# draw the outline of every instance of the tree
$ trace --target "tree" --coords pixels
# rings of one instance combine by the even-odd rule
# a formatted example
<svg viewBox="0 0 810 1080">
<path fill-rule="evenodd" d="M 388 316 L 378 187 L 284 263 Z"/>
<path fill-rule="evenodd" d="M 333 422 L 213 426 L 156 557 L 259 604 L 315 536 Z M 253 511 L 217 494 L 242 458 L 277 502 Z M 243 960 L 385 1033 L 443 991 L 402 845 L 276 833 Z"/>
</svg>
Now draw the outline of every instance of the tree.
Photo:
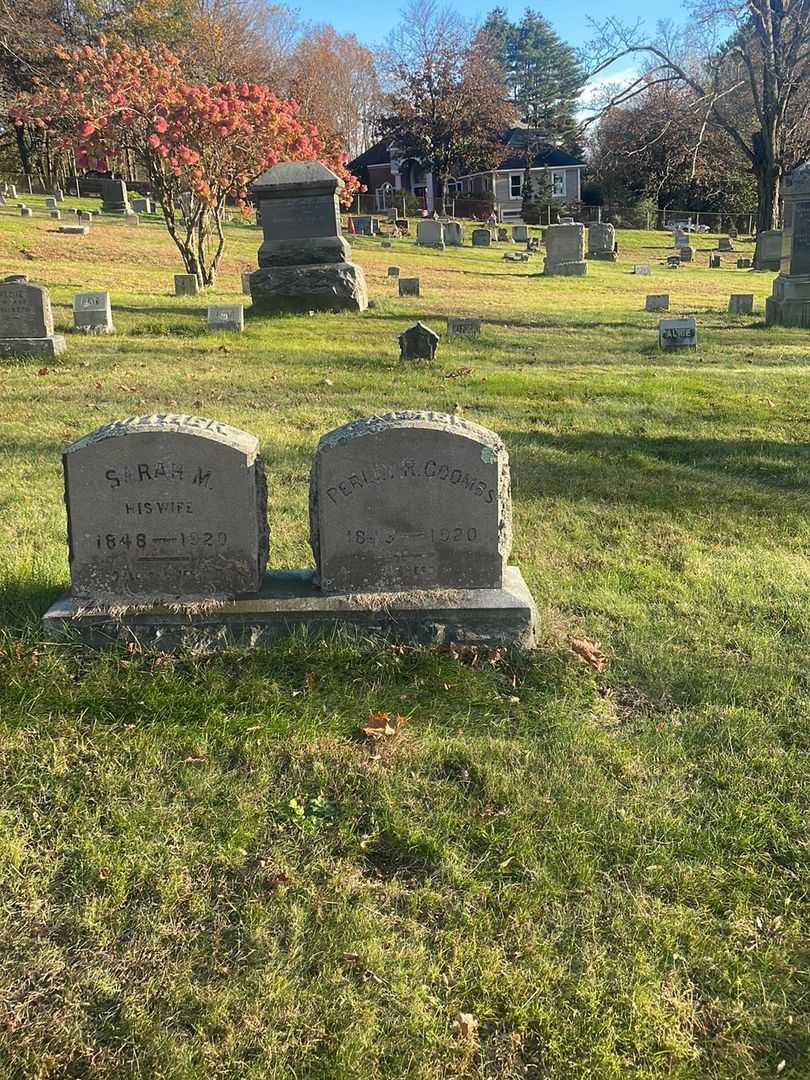
<svg viewBox="0 0 810 1080">
<path fill-rule="evenodd" d="M 245 209 L 248 183 L 261 171 L 280 160 L 322 160 L 347 181 L 346 198 L 350 200 L 358 184 L 345 168 L 345 156 L 326 155 L 315 126 L 300 122 L 297 103 L 276 98 L 265 85 L 245 83 L 192 84 L 185 81 L 180 59 L 163 46 L 154 54 L 145 48 L 106 49 L 104 42 L 96 48 L 86 46 L 72 52 L 61 50 L 62 78 L 21 97 L 11 113 L 16 124 L 33 123 L 60 136 L 66 145 L 75 146 L 79 167 L 110 168 L 131 155 L 147 176 L 153 193 L 162 209 L 167 229 L 182 256 L 185 267 L 203 285 L 212 285 L 224 250 L 223 216 L 228 198 Z"/>
<path fill-rule="evenodd" d="M 352 34 L 339 35 L 332 26 L 324 25 L 310 30 L 301 40 L 291 60 L 292 74 L 290 93 L 298 101 L 305 116 L 316 124 L 322 133 L 328 130 L 340 136 L 351 157 L 359 156 L 372 142 L 374 123 L 380 111 L 382 96 L 373 53 Z"/>
<path fill-rule="evenodd" d="M 481 30 L 481 36 L 489 41 L 504 72 L 505 81 L 521 120 L 533 128 L 541 130 L 549 140 L 561 140 L 570 144 L 575 127 L 575 113 L 584 75 L 575 51 L 559 37 L 545 18 L 537 12 L 527 8 L 519 24 L 512 23 L 502 8 L 496 8 L 488 16 Z"/>
<path fill-rule="evenodd" d="M 679 42 L 667 34 L 659 41 L 641 42 L 636 32 L 611 19 L 599 27 L 598 43 L 592 50 L 592 75 L 599 75 L 624 57 L 642 55 L 648 58 L 647 71 L 611 95 L 609 107 L 623 104 L 657 84 L 678 84 L 690 91 L 692 108 L 699 119 L 700 140 L 710 126 L 725 132 L 746 160 L 758 186 L 758 229 L 765 230 L 778 226 L 781 182 L 785 173 L 810 151 L 810 0 L 704 0 L 693 8 L 694 24 L 704 31 L 699 54 L 679 48 Z M 731 37 L 720 39 L 729 24 L 736 28 Z"/>
<path fill-rule="evenodd" d="M 444 211 L 448 179 L 461 168 L 471 171 L 494 166 L 503 152 L 502 132 L 514 122 L 515 110 L 507 100 L 501 72 L 487 42 L 473 38 L 469 27 L 450 9 L 439 9 L 434 0 L 412 0 L 400 26 L 390 38 L 385 62 L 392 89 L 386 100 L 387 113 L 378 124 L 379 133 L 390 139 L 400 152 L 418 158 L 432 171 L 440 208 Z"/>
<path fill-rule="evenodd" d="M 553 204 L 552 187 L 546 171 L 532 176 L 531 169 L 527 164 L 524 174 L 524 179 L 522 189 L 522 199 L 521 218 L 523 222 L 529 225 L 539 225 L 541 221 L 541 211 Z"/>
</svg>

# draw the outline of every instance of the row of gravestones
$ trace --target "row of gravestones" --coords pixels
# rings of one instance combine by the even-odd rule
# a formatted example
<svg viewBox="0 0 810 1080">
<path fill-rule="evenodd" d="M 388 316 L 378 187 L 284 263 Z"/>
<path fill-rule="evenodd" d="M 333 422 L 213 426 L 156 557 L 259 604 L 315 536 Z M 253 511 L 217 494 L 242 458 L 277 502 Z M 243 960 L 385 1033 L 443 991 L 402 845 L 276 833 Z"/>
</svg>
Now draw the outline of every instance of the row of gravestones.
<svg viewBox="0 0 810 1080">
<path fill-rule="evenodd" d="M 429 616 L 447 621 L 454 607 L 459 617 L 455 639 L 470 638 L 459 612 L 477 606 L 503 608 L 500 629 L 492 629 L 492 638 L 531 644 L 536 612 L 516 567 L 507 566 L 512 544 L 510 473 L 506 447 L 494 432 L 456 417 L 430 412 L 400 412 L 356 420 L 323 436 L 316 447 L 310 473 L 310 541 L 316 568 L 308 574 L 306 598 L 324 597 L 347 612 L 380 610 L 382 593 L 386 607 L 416 605 L 426 593 Z M 256 437 L 217 421 L 192 416 L 167 414 L 131 418 L 108 424 L 72 444 L 63 455 L 71 585 L 69 599 L 74 613 L 95 609 L 137 610 L 141 619 L 145 606 L 170 604 L 193 612 L 201 603 L 258 600 L 266 582 L 269 540 L 265 470 Z M 520 593 L 519 614 L 501 592 Z M 59 603 L 44 619 L 54 628 Z M 462 598 L 446 590 L 464 590 Z"/>
</svg>

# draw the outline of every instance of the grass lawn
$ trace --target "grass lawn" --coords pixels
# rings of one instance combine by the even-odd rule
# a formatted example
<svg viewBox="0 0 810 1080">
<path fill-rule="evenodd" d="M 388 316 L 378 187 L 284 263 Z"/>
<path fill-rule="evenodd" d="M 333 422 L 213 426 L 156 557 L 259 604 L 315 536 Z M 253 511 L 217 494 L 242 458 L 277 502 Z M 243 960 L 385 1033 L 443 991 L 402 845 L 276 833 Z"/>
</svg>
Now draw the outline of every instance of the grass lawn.
<svg viewBox="0 0 810 1080">
<path fill-rule="evenodd" d="M 206 333 L 205 299 L 174 298 L 171 277 L 183 267 L 158 224 L 95 223 L 88 238 L 59 236 L 41 213 L 29 220 L 0 216 L 0 273 L 22 272 L 50 287 L 58 330 L 70 334 L 70 297 L 82 289 L 110 289 L 117 334 L 106 339 L 71 336 L 59 362 L 2 361 L 0 390 L 0 1077 L 202 1080 L 365 1080 L 810 1077 L 810 897 L 808 893 L 810 550 L 810 333 L 762 325 L 773 275 L 705 266 L 716 238 L 699 236 L 696 266 L 668 272 L 669 234 L 620 231 L 618 264 L 589 263 L 587 279 L 539 278 L 540 265 L 503 262 L 504 246 L 436 252 L 359 237 L 352 245 L 377 306 L 363 314 L 248 320 L 243 336 Z M 267 463 L 272 567 L 310 566 L 306 508 L 309 459 L 320 434 L 355 417 L 403 407 L 455 411 L 500 433 L 512 457 L 516 561 L 539 603 L 541 645 L 533 655 L 460 656 L 378 644 L 293 638 L 264 653 L 195 659 L 112 652 L 95 655 L 41 641 L 38 618 L 68 582 L 60 455 L 63 446 L 103 423 L 132 414 L 175 411 L 215 417 L 258 434 Z M 444 335 L 446 315 L 482 315 L 480 340 L 442 340 L 435 364 L 403 368 L 395 336 L 418 317 Z M 646 293 L 670 292 L 672 312 L 698 315 L 699 350 L 675 356 L 657 351 L 657 315 L 643 312 Z M 234 224 L 214 300 L 239 301 L 239 271 L 254 268 L 259 232 Z M 358 731 L 371 710 L 405 716 L 402 732 L 377 751 Z M 399 298 L 385 272 L 391 263 L 422 279 L 422 298 Z M 579 635 L 600 643 L 609 664 L 600 672 L 577 658 L 569 642 Z M 754 316 L 726 315 L 729 293 L 754 291 Z M 474 1033 L 453 1028 L 458 1013 L 474 1014 Z M 629 274 L 632 262 L 651 262 L 650 278 Z"/>
</svg>

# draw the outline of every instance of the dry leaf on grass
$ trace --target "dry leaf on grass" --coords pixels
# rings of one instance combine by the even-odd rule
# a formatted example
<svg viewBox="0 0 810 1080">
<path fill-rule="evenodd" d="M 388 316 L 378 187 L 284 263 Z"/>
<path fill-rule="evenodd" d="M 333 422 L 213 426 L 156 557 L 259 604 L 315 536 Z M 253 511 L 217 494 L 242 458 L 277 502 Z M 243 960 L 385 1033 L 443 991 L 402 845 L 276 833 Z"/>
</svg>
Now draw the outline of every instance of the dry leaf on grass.
<svg viewBox="0 0 810 1080">
<path fill-rule="evenodd" d="M 569 637 L 569 646 L 580 658 L 591 666 L 598 672 L 603 672 L 608 667 L 608 657 L 602 652 L 598 642 L 595 642 L 585 637 Z"/>
<path fill-rule="evenodd" d="M 467 1040 L 473 1040 L 476 1035 L 478 1024 L 472 1013 L 462 1013 L 460 1012 L 454 1021 L 453 1028 L 460 1037 Z"/>
<path fill-rule="evenodd" d="M 399 713 L 392 720 L 387 712 L 370 713 L 367 723 L 361 727 L 361 732 L 371 738 L 380 739 L 395 736 L 406 721 Z"/>
</svg>

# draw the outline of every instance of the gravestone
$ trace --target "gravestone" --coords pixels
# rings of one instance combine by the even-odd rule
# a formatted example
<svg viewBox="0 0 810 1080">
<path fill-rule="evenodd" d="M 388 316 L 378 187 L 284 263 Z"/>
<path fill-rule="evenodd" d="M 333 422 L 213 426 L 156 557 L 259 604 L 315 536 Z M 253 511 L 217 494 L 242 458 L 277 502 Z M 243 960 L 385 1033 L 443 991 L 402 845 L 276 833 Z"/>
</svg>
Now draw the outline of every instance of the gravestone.
<svg viewBox="0 0 810 1080">
<path fill-rule="evenodd" d="M 587 264 L 585 260 L 585 227 L 581 224 L 567 223 L 549 226 L 545 233 L 546 255 L 543 274 L 547 276 L 584 276 L 587 272 Z"/>
<path fill-rule="evenodd" d="M 399 233 L 403 235 L 409 234 L 410 228 L 410 224 L 407 218 L 400 218 L 398 217 L 395 222 L 396 227 Z"/>
<path fill-rule="evenodd" d="M 76 294 L 73 299 L 73 315 L 75 327 L 88 333 L 99 334 L 106 334 L 114 332 L 114 327 L 112 319 L 110 292 L 87 292 Z"/>
<path fill-rule="evenodd" d="M 429 218 L 422 220 L 417 223 L 417 233 L 416 240 L 417 246 L 423 246 L 444 249 L 445 245 L 444 234 L 444 225 L 440 222 Z"/>
<path fill-rule="evenodd" d="M 634 264 L 632 272 L 634 275 L 645 276 L 649 276 L 651 273 L 651 268 L 649 264 Z"/>
<path fill-rule="evenodd" d="M 7 205 L 7 201 L 4 195 L 0 194 L 0 206 L 5 206 Z"/>
<path fill-rule="evenodd" d="M 268 543 L 264 470 L 256 437 L 216 421 L 192 416 L 168 414 L 127 418 L 104 426 L 70 446 L 63 455 L 70 555 L 72 594 L 100 603 L 123 605 L 157 599 L 180 601 L 233 597 L 258 589 L 264 573 Z"/>
<path fill-rule="evenodd" d="M 680 259 L 682 263 L 693 262 L 696 254 L 696 248 L 693 246 L 688 244 L 683 246 L 679 247 L 678 252 Z"/>
<path fill-rule="evenodd" d="M 478 228 L 472 230 L 471 241 L 473 246 L 490 246 L 492 239 L 491 233 L 489 229 Z"/>
<path fill-rule="evenodd" d="M 734 247 L 730 237 L 720 237 L 718 241 L 718 251 L 725 252 L 729 252 L 734 251 Z"/>
<path fill-rule="evenodd" d="M 418 321 L 414 326 L 407 329 L 399 336 L 400 354 L 400 359 L 407 360 L 414 360 L 421 359 L 430 360 L 434 359 L 439 340 L 439 336 L 428 327 Z"/>
<path fill-rule="evenodd" d="M 77 235 L 84 236 L 88 235 L 90 230 L 88 225 L 78 224 L 63 224 L 59 226 L 57 231 L 61 234 L 72 235 Z"/>
<path fill-rule="evenodd" d="M 12 184 L 8 185 L 7 193 L 10 198 L 14 199 L 18 198 L 16 185 Z"/>
<path fill-rule="evenodd" d="M 50 211 L 49 215 L 51 220 L 61 220 L 61 211 L 56 209 Z"/>
<path fill-rule="evenodd" d="M 240 304 L 222 304 L 220 305 L 210 305 L 207 310 L 207 326 L 209 330 L 222 330 L 236 332 L 242 332 L 244 328 L 244 307 Z"/>
<path fill-rule="evenodd" d="M 250 295 L 250 283 L 251 271 L 241 272 L 241 290 L 244 295 Z"/>
<path fill-rule="evenodd" d="M 740 315 L 753 313 L 753 294 L 733 294 L 730 296 L 728 309 L 729 313 Z"/>
<path fill-rule="evenodd" d="M 379 224 L 376 218 L 369 216 L 352 216 L 351 220 L 354 230 L 357 235 L 367 235 L 374 236 L 379 234 Z"/>
<path fill-rule="evenodd" d="M 497 238 L 498 242 L 512 242 L 510 237 L 508 228 L 504 226 L 497 226 Z"/>
<path fill-rule="evenodd" d="M 81 223 L 91 224 L 93 219 L 93 215 L 91 211 L 81 211 L 81 209 L 78 213 L 78 218 Z"/>
<path fill-rule="evenodd" d="M 685 247 L 690 246 L 690 238 L 689 233 L 681 230 L 675 230 L 673 234 L 675 248 L 678 249 Z"/>
<path fill-rule="evenodd" d="M 669 294 L 649 294 L 646 298 L 645 310 L 649 312 L 660 311 L 669 311 Z"/>
<path fill-rule="evenodd" d="M 695 349 L 697 344 L 697 336 L 696 321 L 694 317 L 675 319 L 664 319 L 659 322 L 659 347 L 664 350 L 672 350 L 684 348 Z"/>
<path fill-rule="evenodd" d="M 116 180 L 102 179 L 101 183 L 102 213 L 121 215 L 131 212 L 126 185 L 123 180 Z"/>
<path fill-rule="evenodd" d="M 752 265 L 751 259 L 746 257 L 741 257 L 737 259 L 737 269 L 751 269 Z"/>
<path fill-rule="evenodd" d="M 753 264 L 753 268 L 758 271 L 779 271 L 781 266 L 782 248 L 782 230 L 768 230 L 757 233 L 756 244 Z"/>
<path fill-rule="evenodd" d="M 57 188 L 54 192 L 54 197 L 56 202 L 60 203 L 64 201 L 64 192 L 60 189 Z"/>
<path fill-rule="evenodd" d="M 408 278 L 398 277 L 399 291 L 399 296 L 402 297 L 420 296 L 420 278 Z"/>
<path fill-rule="evenodd" d="M 57 356 L 65 350 L 65 340 L 63 336 L 54 334 L 53 318 L 48 290 L 43 286 L 29 283 L 25 280 L 7 280 L 0 283 L 0 355 L 23 356 Z"/>
<path fill-rule="evenodd" d="M 782 241 L 781 271 L 774 281 L 772 295 L 766 301 L 766 324 L 800 327 L 810 330 L 810 160 L 788 174 L 783 185 L 784 213 L 784 225 Z"/>
<path fill-rule="evenodd" d="M 196 275 L 192 274 L 178 274 L 174 276 L 175 296 L 196 296 L 199 292 L 199 287 Z"/>
<path fill-rule="evenodd" d="M 524 224 L 512 226 L 512 238 L 515 242 L 526 243 L 529 238 L 529 232 L 528 227 Z"/>
<path fill-rule="evenodd" d="M 508 456 L 500 439 L 489 430 L 443 414 L 402 412 L 356 421 L 321 438 L 312 465 L 310 496 L 311 545 L 324 592 L 393 593 L 414 589 L 501 589 L 512 540 Z"/>
<path fill-rule="evenodd" d="M 387 272 L 387 277 L 392 278 L 398 278 L 400 274 L 400 268 L 397 266 L 389 266 Z"/>
<path fill-rule="evenodd" d="M 142 198 L 133 198 L 131 201 L 131 208 L 134 213 L 145 213 L 149 214 L 154 213 L 154 205 L 150 197 L 144 197 Z"/>
<path fill-rule="evenodd" d="M 718 254 L 710 254 L 709 257 L 708 264 L 709 268 L 722 268 L 721 256 Z"/>
<path fill-rule="evenodd" d="M 588 229 L 588 258 L 606 261 L 615 261 L 618 257 L 616 249 L 615 229 L 611 223 L 600 223 L 592 223 Z"/>
<path fill-rule="evenodd" d="M 679 269 L 681 265 L 681 259 L 679 255 L 672 256 L 667 256 L 667 267 L 671 269 Z"/>
<path fill-rule="evenodd" d="M 57 209 L 56 202 L 55 198 L 51 197 L 47 197 L 45 201 L 45 205 L 47 209 L 52 210 Z"/>
<path fill-rule="evenodd" d="M 481 330 L 481 318 L 448 317 L 447 324 L 448 337 L 455 337 L 459 336 L 474 337 L 480 336 Z"/>
<path fill-rule="evenodd" d="M 250 283 L 253 311 L 260 314 L 317 310 L 365 310 L 369 303 L 363 270 L 351 261 L 351 249 L 340 233 L 339 193 L 344 182 L 318 161 L 280 163 L 267 170 L 250 187 L 251 196 L 261 209 L 263 240 L 258 253 L 259 269 L 251 275 Z"/>
<path fill-rule="evenodd" d="M 33 210 L 26 206 L 20 206 L 20 216 L 25 217 L 32 216 Z"/>
<path fill-rule="evenodd" d="M 446 246 L 463 246 L 464 232 L 462 224 L 457 221 L 451 220 L 444 224 L 444 235 Z"/>
<path fill-rule="evenodd" d="M 387 208 L 385 212 L 386 216 L 386 220 L 391 224 L 395 224 L 398 216 L 398 210 L 394 207 L 390 207 L 392 208 Z"/>
<path fill-rule="evenodd" d="M 392 243 L 390 239 L 383 239 L 381 242 L 381 247 L 384 249 L 388 249 L 392 248 Z"/>
<path fill-rule="evenodd" d="M 136 227 L 140 225 L 140 220 L 137 214 L 129 213 L 124 216 L 124 223 L 128 226 L 132 227 Z"/>
</svg>

